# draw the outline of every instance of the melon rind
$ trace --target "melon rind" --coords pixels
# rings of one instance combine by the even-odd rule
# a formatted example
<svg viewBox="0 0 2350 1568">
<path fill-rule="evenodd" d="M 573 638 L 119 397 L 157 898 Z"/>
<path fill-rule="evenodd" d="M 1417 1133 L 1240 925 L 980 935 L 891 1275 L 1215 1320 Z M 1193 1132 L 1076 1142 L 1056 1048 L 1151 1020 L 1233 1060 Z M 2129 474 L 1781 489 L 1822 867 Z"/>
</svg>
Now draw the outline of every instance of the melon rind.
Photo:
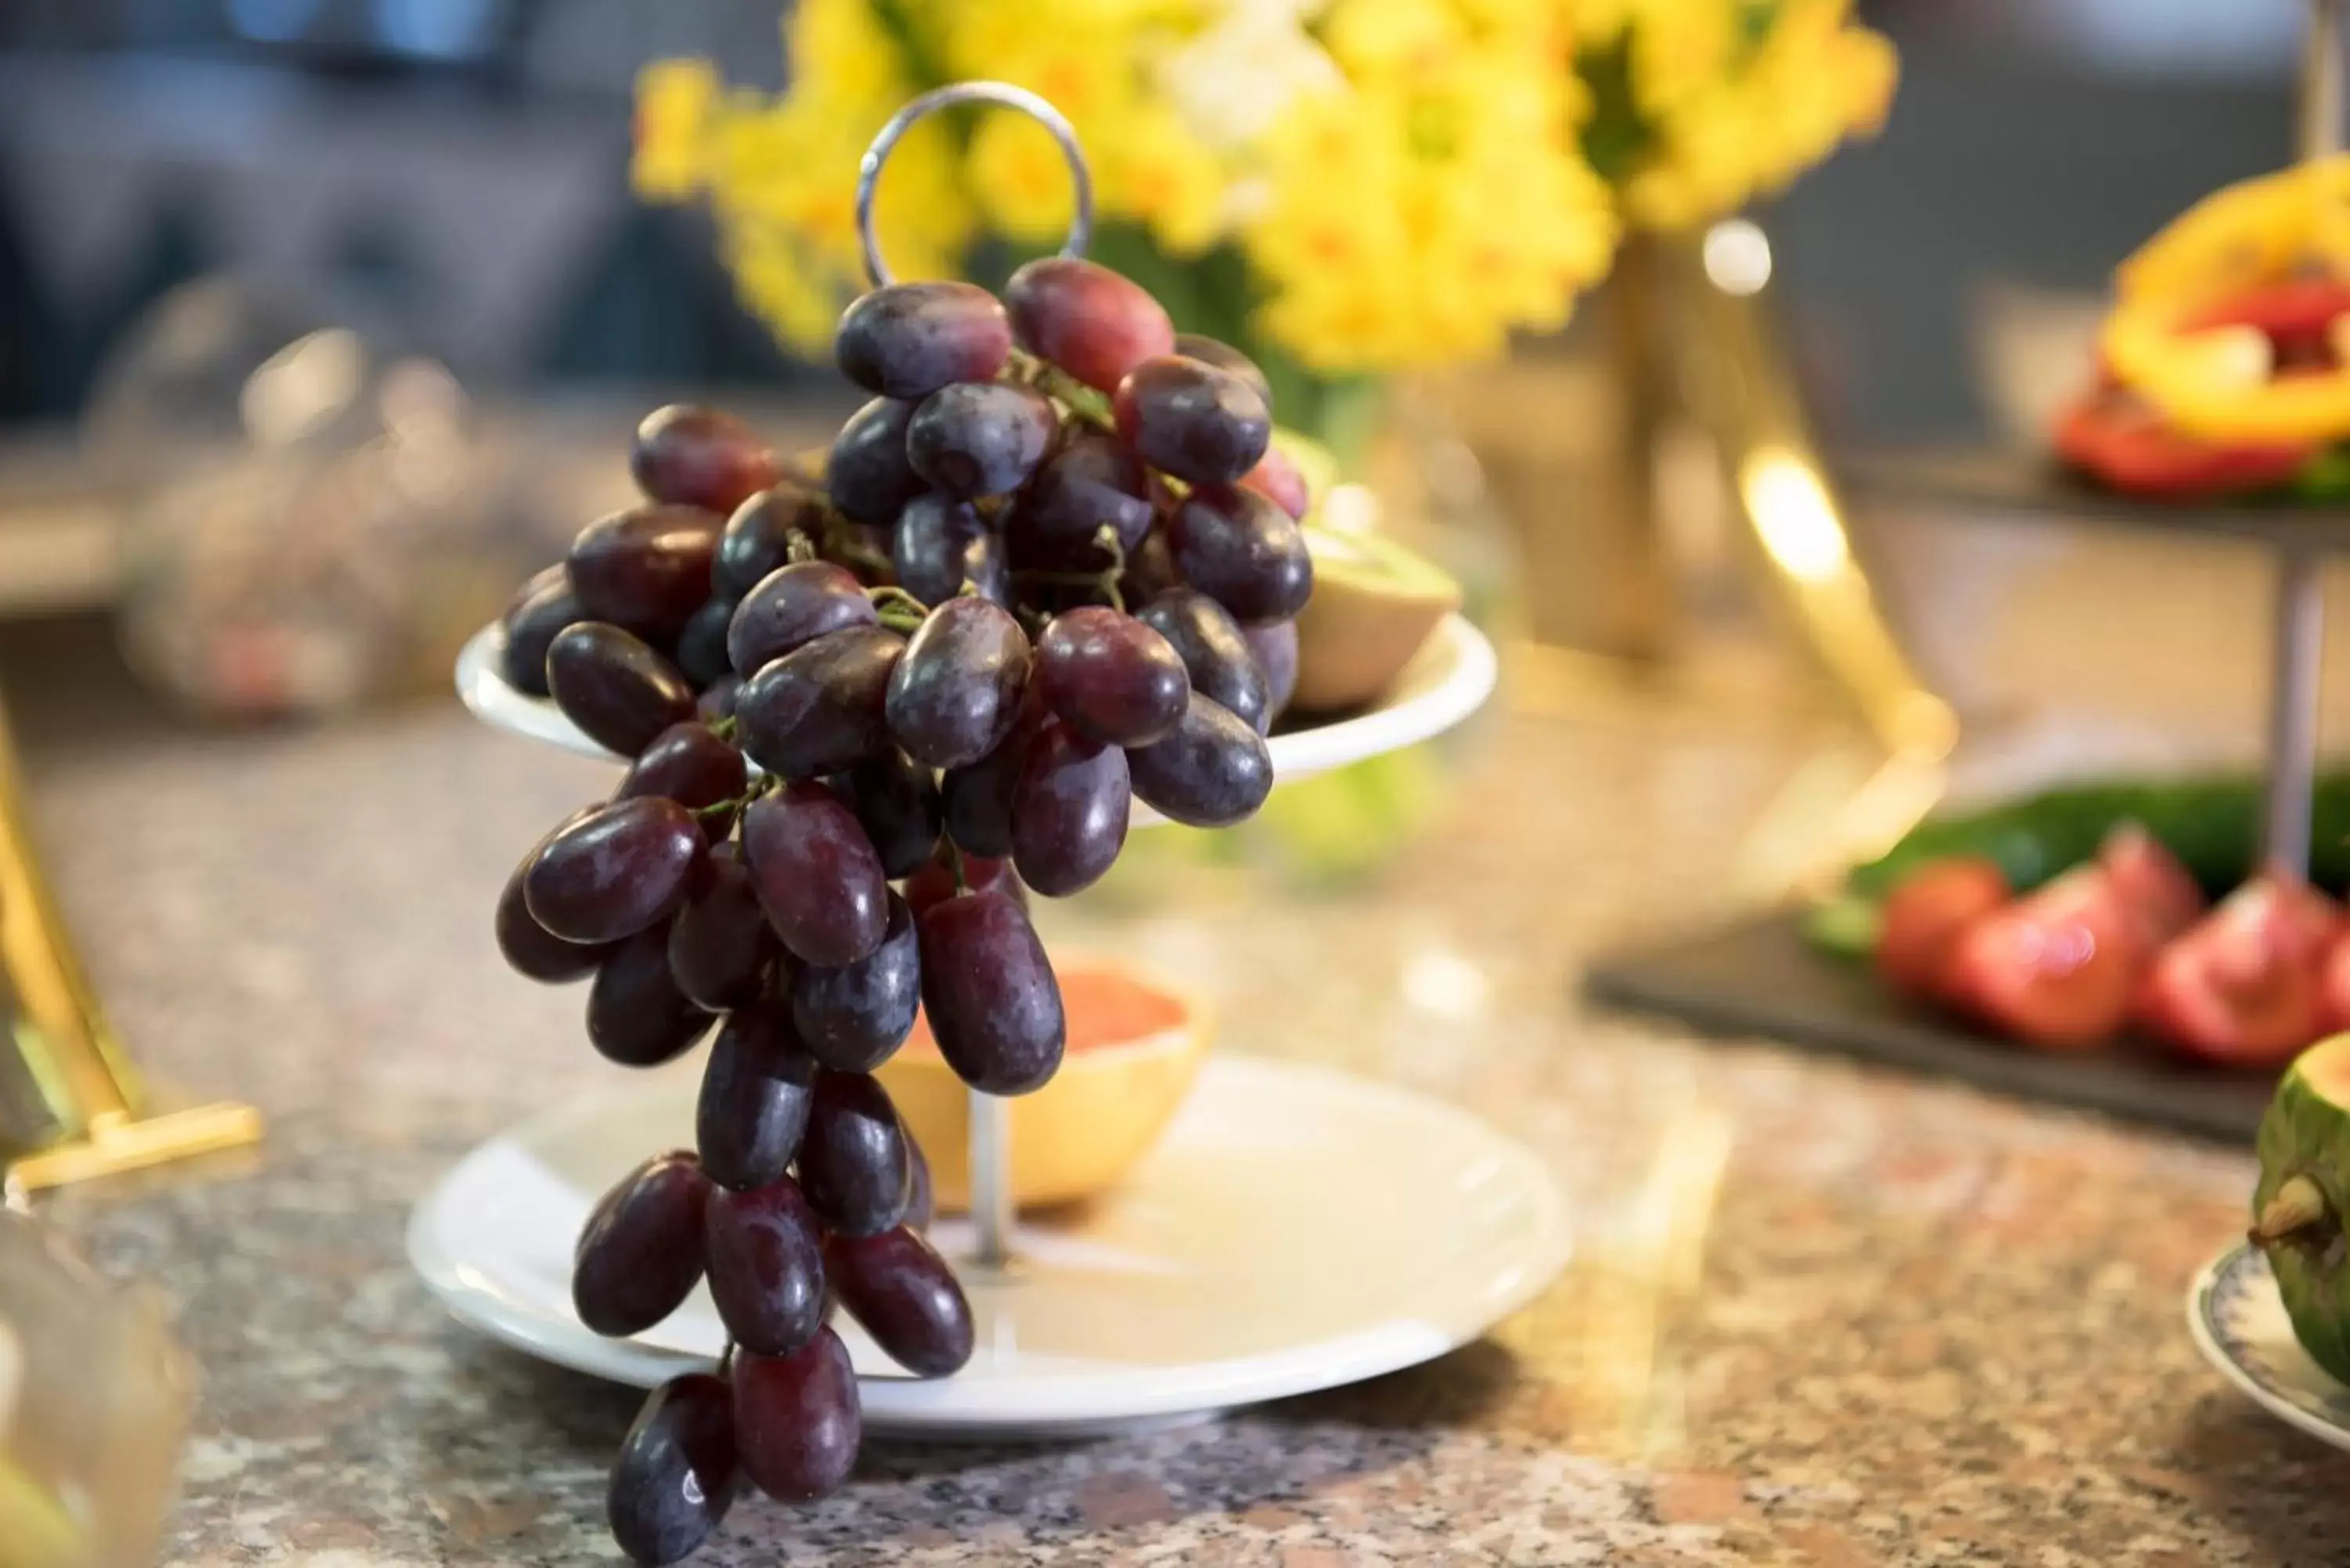
<svg viewBox="0 0 2350 1568">
<path fill-rule="evenodd" d="M 2345 1238 L 2345 1196 L 2350 1196 L 2350 1033 L 2334 1035 L 2306 1051 L 2287 1071 L 2261 1125 L 2256 1143 L 2261 1172 L 2251 1206 L 2255 1221 L 2287 1179 L 2304 1176 L 2319 1189 L 2328 1205 L 2325 1219 L 2292 1236 L 2263 1245 L 2296 1337 L 2314 1361 L 2336 1379 L 2350 1385 L 2350 1238 Z"/>
</svg>

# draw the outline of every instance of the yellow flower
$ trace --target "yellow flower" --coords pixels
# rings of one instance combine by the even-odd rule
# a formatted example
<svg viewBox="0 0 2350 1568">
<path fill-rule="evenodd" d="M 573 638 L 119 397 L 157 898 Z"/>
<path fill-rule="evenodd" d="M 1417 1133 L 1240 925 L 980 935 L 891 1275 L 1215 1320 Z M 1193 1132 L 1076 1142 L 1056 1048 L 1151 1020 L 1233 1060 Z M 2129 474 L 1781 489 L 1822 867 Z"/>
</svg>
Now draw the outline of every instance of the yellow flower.
<svg viewBox="0 0 2350 1568">
<path fill-rule="evenodd" d="M 708 61 L 686 59 L 654 62 L 639 72 L 637 83 L 636 134 L 631 175 L 633 188 L 654 200 L 678 201 L 699 192 L 705 178 L 708 161 L 707 136 L 720 93 L 719 78 Z"/>
</svg>

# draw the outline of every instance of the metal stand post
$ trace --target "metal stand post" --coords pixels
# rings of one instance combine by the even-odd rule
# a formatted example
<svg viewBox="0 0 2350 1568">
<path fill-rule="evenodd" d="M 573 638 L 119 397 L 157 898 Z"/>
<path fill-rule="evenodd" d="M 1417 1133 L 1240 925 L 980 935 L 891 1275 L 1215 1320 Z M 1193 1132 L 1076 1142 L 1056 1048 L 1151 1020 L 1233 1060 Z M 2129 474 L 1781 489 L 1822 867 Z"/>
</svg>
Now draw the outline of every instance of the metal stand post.
<svg viewBox="0 0 2350 1568">
<path fill-rule="evenodd" d="M 976 1262 L 983 1269 L 1001 1271 L 1011 1262 L 1014 1206 L 1011 1169 L 1011 1104 L 1006 1098 L 972 1091 L 969 1095 L 969 1185 L 971 1211 L 977 1234 Z"/>
</svg>

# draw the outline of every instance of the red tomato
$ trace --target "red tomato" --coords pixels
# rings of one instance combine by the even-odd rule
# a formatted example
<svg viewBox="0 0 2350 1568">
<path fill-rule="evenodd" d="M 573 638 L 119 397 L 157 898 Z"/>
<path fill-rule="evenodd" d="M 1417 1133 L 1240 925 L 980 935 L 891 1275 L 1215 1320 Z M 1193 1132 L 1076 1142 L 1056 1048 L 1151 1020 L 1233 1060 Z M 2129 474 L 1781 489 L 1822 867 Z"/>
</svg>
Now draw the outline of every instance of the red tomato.
<svg viewBox="0 0 2350 1568">
<path fill-rule="evenodd" d="M 2321 972 L 2339 927 L 2339 912 L 2331 901 L 2296 879 L 2269 873 L 2244 884 L 2158 955 L 2136 1003 L 2137 1020 L 2150 1033 L 2188 1057 L 2230 1066 L 2282 1064 L 2316 1039 L 2325 1024 Z"/>
<path fill-rule="evenodd" d="M 1916 867 L 1895 887 L 1883 904 L 1875 958 L 1879 973 L 1895 988 L 1918 996 L 1939 997 L 1952 949 L 1968 927 L 2008 901 L 2012 889 L 1998 864 L 1981 856 L 1953 856 L 1931 860 Z"/>
<path fill-rule="evenodd" d="M 2202 442 L 2174 431 L 2152 409 L 2125 390 L 2099 387 L 2073 404 L 2060 419 L 2054 432 L 2054 446 L 2061 459 L 2116 492 L 2152 501 L 2183 501 L 2259 491 L 2285 483 L 2294 478 L 2318 450 L 2313 442 L 2222 446 Z"/>
<path fill-rule="evenodd" d="M 2126 822 L 2110 830 L 2101 846 L 2096 861 L 2126 912 L 2134 918 L 2147 950 L 2152 951 L 2189 928 L 2206 909 L 2200 887 L 2174 855 L 2138 823 Z"/>
<path fill-rule="evenodd" d="M 2337 940 L 2327 955 L 2321 969 L 2320 988 L 2324 1032 L 2330 1033 L 2350 1030 L 2350 935 Z"/>
<path fill-rule="evenodd" d="M 2057 1050 L 2089 1048 L 2111 1037 L 2126 1019 L 2146 953 L 2136 926 L 2102 869 L 2093 865 L 2077 867 L 1978 921 L 1963 933 L 1953 951 L 1943 986 L 1953 1002 L 1986 1024 L 2028 1044 Z"/>
<path fill-rule="evenodd" d="M 2279 359 L 2305 358 L 2312 350 L 2322 352 L 2327 363 L 2334 359 L 2328 332 L 2334 318 L 2350 311 L 2350 282 L 2324 275 L 2289 279 L 2261 286 L 2196 312 L 2178 323 L 2181 334 L 2225 326 L 2248 325 L 2261 329 L 2277 346 Z"/>
</svg>

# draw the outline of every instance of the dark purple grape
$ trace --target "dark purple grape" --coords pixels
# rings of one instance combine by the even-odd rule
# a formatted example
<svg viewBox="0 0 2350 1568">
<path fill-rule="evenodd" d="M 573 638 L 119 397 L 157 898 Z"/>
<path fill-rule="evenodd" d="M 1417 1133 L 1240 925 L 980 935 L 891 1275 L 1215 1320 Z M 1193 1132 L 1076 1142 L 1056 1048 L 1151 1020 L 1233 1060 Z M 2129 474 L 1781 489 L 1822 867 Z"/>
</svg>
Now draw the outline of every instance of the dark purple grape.
<svg viewBox="0 0 2350 1568">
<path fill-rule="evenodd" d="M 647 1568 L 666 1568 L 693 1553 L 723 1520 L 733 1503 L 737 1483 L 733 1391 L 727 1382 L 713 1375 L 698 1373 L 680 1376 L 654 1389 L 647 1397 L 623 1443 L 607 1485 L 607 1515 L 616 1542 L 629 1558 Z"/>
<path fill-rule="evenodd" d="M 675 637 L 710 596 L 711 565 L 720 529 L 719 520 L 705 511 L 681 505 L 646 505 L 608 515 L 580 530 L 567 558 L 569 576 L 580 602 L 593 618 L 622 626 L 648 639 L 663 640 Z"/>
<path fill-rule="evenodd" d="M 1222 605 L 1195 589 L 1175 587 L 1151 599 L 1136 618 L 1165 638 L 1185 667 L 1191 690 L 1226 707 L 1262 733 L 1270 727 L 1270 711 L 1266 676 L 1255 659 L 1246 634 Z"/>
<path fill-rule="evenodd" d="M 728 631 L 728 651 L 736 671 L 747 679 L 773 660 L 822 636 L 852 628 L 878 625 L 879 616 L 858 578 L 846 567 L 828 562 L 812 560 L 790 564 L 769 575 L 753 588 L 737 607 Z"/>
<path fill-rule="evenodd" d="M 1167 313 L 1145 289 L 1105 266 L 1077 258 L 1048 257 L 1028 263 L 1013 274 L 1004 295 L 1017 342 L 1087 385 L 1107 393 L 1141 360 L 1171 351 L 1175 336 Z"/>
<path fill-rule="evenodd" d="M 1241 623 L 1292 618 L 1305 605 L 1313 588 L 1313 567 L 1301 528 L 1281 507 L 1254 490 L 1220 486 L 1196 488 L 1168 518 L 1169 543 L 1177 566 L 1190 585 L 1220 602 Z"/>
<path fill-rule="evenodd" d="M 1270 446 L 1255 466 L 1237 483 L 1242 486 L 1264 495 L 1293 519 L 1303 519 L 1312 505 L 1311 489 L 1301 469 L 1277 446 Z"/>
<path fill-rule="evenodd" d="M 615 625 L 592 621 L 572 625 L 552 639 L 546 661 L 548 684 L 558 709 L 588 737 L 624 757 L 634 757 L 662 731 L 694 715 L 694 691 L 677 670 L 641 639 Z"/>
<path fill-rule="evenodd" d="M 1111 558 L 1097 541 L 1101 528 L 1108 527 L 1125 553 L 1139 548 L 1155 515 L 1144 472 L 1134 455 L 1109 434 L 1072 427 L 1013 505 L 1005 524 L 1005 540 L 1017 568 L 1090 572 L 1105 570 Z"/>
<path fill-rule="evenodd" d="M 875 849 L 886 877 L 894 880 L 912 875 L 931 859 L 943 829 L 943 811 L 933 771 L 914 762 L 893 745 L 863 761 L 847 774 L 826 782 L 849 804 Z"/>
<path fill-rule="evenodd" d="M 837 1490 L 852 1473 L 861 1440 L 861 1414 L 856 1377 L 847 1348 L 830 1327 L 824 1327 L 806 1346 L 785 1359 L 754 1354 L 738 1355 L 733 1370 L 735 1434 L 743 1473 L 769 1496 L 786 1502 L 812 1501 Z"/>
<path fill-rule="evenodd" d="M 999 746 L 1017 719 L 1032 661 L 1027 638 L 1009 611 L 983 598 L 954 597 L 932 611 L 912 637 L 890 680 L 887 699 L 888 725 L 909 755 L 932 767 L 953 768 L 977 762 Z"/>
<path fill-rule="evenodd" d="M 595 812 L 596 806 L 577 810 L 548 832 L 518 862 L 500 894 L 494 919 L 495 940 L 508 965 L 525 977 L 545 983 L 560 983 L 578 980 L 592 972 L 609 950 L 609 944 L 569 942 L 547 931 L 528 911 L 525 890 L 526 875 L 550 840 Z"/>
<path fill-rule="evenodd" d="M 1274 400 L 1270 380 L 1255 361 L 1238 349 L 1216 338 L 1191 333 L 1177 333 L 1173 342 L 1172 353 L 1201 362 L 1245 381 L 1270 410 Z"/>
<path fill-rule="evenodd" d="M 928 606 L 941 604 L 959 595 L 966 580 L 976 581 L 993 566 L 995 576 L 1002 576 L 1001 553 L 986 525 L 970 504 L 931 491 L 913 499 L 901 513 L 893 535 L 891 559 L 899 585 Z M 983 595 L 988 597 L 987 584 L 982 583 Z"/>
<path fill-rule="evenodd" d="M 908 644 L 895 632 L 874 625 L 827 633 L 770 662 L 746 680 L 737 699 L 737 739 L 743 752 L 764 770 L 785 779 L 803 779 L 842 771 L 889 747 L 890 729 L 884 712 L 892 673 Z"/>
<path fill-rule="evenodd" d="M 965 500 L 1008 493 L 1028 480 L 1050 447 L 1058 427 L 1055 407 L 1045 395 L 1022 383 L 963 382 L 944 387 L 922 400 L 907 424 L 907 456 L 915 471 L 937 489 Z"/>
<path fill-rule="evenodd" d="M 786 1356 L 806 1345 L 821 1327 L 826 1294 L 818 1219 L 795 1183 L 787 1178 L 746 1192 L 712 1188 L 706 1206 L 704 1241 L 712 1298 L 729 1334 L 743 1350 L 765 1356 Z"/>
<path fill-rule="evenodd" d="M 523 876 L 527 911 L 546 930 L 567 940 L 586 943 L 611 942 L 655 926 L 682 902 L 705 845 L 692 814 L 672 801 L 639 797 L 598 806 L 561 826 L 537 851 Z"/>
<path fill-rule="evenodd" d="M 795 1027 L 807 1052 L 827 1068 L 861 1074 L 877 1068 L 893 1054 L 911 1031 L 920 1002 L 920 962 L 913 913 L 904 898 L 890 894 L 888 931 L 880 946 L 864 960 L 840 968 L 803 965 L 791 979 L 790 998 Z"/>
<path fill-rule="evenodd" d="M 945 771 L 940 782 L 946 832 L 958 847 L 971 855 L 1000 859 L 1008 858 L 1012 851 L 1013 806 L 1028 745 L 1049 716 L 1037 692 L 1027 692 L 1013 730 L 988 755 L 967 766 Z"/>
<path fill-rule="evenodd" d="M 1169 590 L 1185 586 L 1174 564 L 1164 528 L 1153 527 L 1144 537 L 1140 545 L 1129 553 L 1125 570 L 1118 582 L 1123 600 L 1128 605 L 1147 604 Z"/>
<path fill-rule="evenodd" d="M 866 1073 L 826 1070 L 817 1076 L 808 1123 L 797 1158 L 798 1179 L 807 1202 L 832 1233 L 848 1236 L 872 1235 L 897 1226 L 902 1220 L 910 1189 L 910 1169 L 902 1130 L 885 1089 Z"/>
<path fill-rule="evenodd" d="M 843 1306 L 894 1361 L 920 1377 L 950 1376 L 966 1365 L 974 1348 L 974 1326 L 970 1306 L 949 1264 L 908 1224 L 863 1237 L 828 1237 L 826 1248 L 827 1278 Z"/>
<path fill-rule="evenodd" d="M 866 389 L 896 399 L 919 400 L 952 382 L 982 382 L 993 379 L 1003 367 L 1012 346 L 1010 325 L 1003 305 L 983 288 L 969 283 L 944 281 L 892 285 L 876 288 L 853 302 L 843 316 L 836 337 L 835 355 L 842 374 Z"/>
<path fill-rule="evenodd" d="M 791 545 L 795 535 L 813 546 L 822 539 L 824 508 L 819 494 L 796 480 L 787 478 L 743 501 L 729 518 L 718 540 L 712 563 L 710 587 L 712 597 L 736 602 L 770 575 L 789 563 Z"/>
<path fill-rule="evenodd" d="M 916 921 L 931 908 L 962 891 L 999 890 L 1025 908 L 1025 896 L 1011 868 L 1009 859 L 963 853 L 959 857 L 963 885 L 958 888 L 955 870 L 943 855 L 905 880 L 902 894 Z"/>
<path fill-rule="evenodd" d="M 670 926 L 667 951 L 671 974 L 681 992 L 708 1012 L 725 1012 L 748 1006 L 764 995 L 781 954 L 780 944 L 767 923 L 749 872 L 735 844 L 723 843 L 712 850 L 687 898 Z"/>
<path fill-rule="evenodd" d="M 920 1147 L 909 1131 L 907 1137 L 910 1163 L 909 1197 L 905 1226 L 918 1232 L 927 1232 L 935 1219 L 935 1189 L 928 1160 Z"/>
<path fill-rule="evenodd" d="M 696 702 L 696 716 L 706 722 L 733 717 L 742 681 L 740 677 L 731 671 L 720 678 L 702 692 Z"/>
<path fill-rule="evenodd" d="M 967 1085 L 986 1093 L 1009 1096 L 1028 1093 L 1048 1082 L 1061 1061 L 1066 1029 L 1057 981 L 1025 912 L 1001 890 L 962 893 L 932 907 L 918 921 L 923 999 L 928 1019 L 944 1058 Z"/>
<path fill-rule="evenodd" d="M 638 426 L 630 460 L 631 472 L 642 492 L 653 501 L 691 506 L 724 516 L 751 493 L 776 483 L 783 471 L 775 455 L 746 424 L 731 414 L 706 407 L 673 404 L 653 410 Z"/>
<path fill-rule="evenodd" d="M 1147 744 L 1169 733 L 1181 716 L 1191 687 L 1182 659 L 1162 634 L 1138 619 L 1105 607 L 1092 606 L 1067 610 L 1048 624 L 1035 643 L 1033 679 L 1045 704 L 1063 721 L 1090 739 L 1120 747 Z"/>
<path fill-rule="evenodd" d="M 720 1186 L 741 1193 L 780 1182 L 798 1151 L 806 1123 L 818 1064 L 800 1046 L 781 998 L 771 998 L 736 1011 L 721 1028 L 705 1065 L 697 1107 L 696 1139 L 706 1174 Z"/>
<path fill-rule="evenodd" d="M 833 507 L 851 520 L 877 526 L 891 526 L 908 502 L 929 487 L 909 462 L 907 434 L 914 403 L 879 397 L 865 405 L 845 423 L 832 446 L 826 469 L 826 488 Z"/>
<path fill-rule="evenodd" d="M 1257 668 L 1263 672 L 1267 692 L 1262 718 L 1253 724 L 1260 733 L 1266 733 L 1286 710 L 1295 691 L 1299 664 L 1299 641 L 1295 620 L 1279 620 L 1241 629 Z"/>
<path fill-rule="evenodd" d="M 788 950 L 804 962 L 837 968 L 867 958 L 881 944 L 888 928 L 888 884 L 876 854 L 850 809 L 819 784 L 798 783 L 756 799 L 745 812 L 741 832 L 743 849 L 769 920 Z"/>
<path fill-rule="evenodd" d="M 733 813 L 700 815 L 702 809 L 741 797 L 747 785 L 747 774 L 741 753 L 730 742 L 719 739 L 698 716 L 664 729 L 639 755 L 621 780 L 614 798 L 658 797 L 672 800 L 696 813 L 706 839 L 720 843 L 732 835 Z"/>
<path fill-rule="evenodd" d="M 1241 378 L 1177 354 L 1143 360 L 1119 383 L 1113 401 L 1118 436 L 1150 466 L 1193 485 L 1231 484 L 1246 475 L 1263 456 L 1270 441 L 1272 423 L 1267 403 Z"/>
<path fill-rule="evenodd" d="M 660 925 L 622 940 L 602 964 L 589 992 L 586 1019 L 590 1044 L 607 1059 L 625 1066 L 647 1068 L 663 1064 L 688 1051 L 708 1033 L 714 1018 L 682 992 L 672 976 L 668 957 L 669 930 Z"/>
<path fill-rule="evenodd" d="M 698 691 L 733 672 L 726 641 L 736 603 L 733 599 L 712 598 L 696 610 L 678 634 L 675 644 L 675 664 Z"/>
<path fill-rule="evenodd" d="M 574 1307 L 581 1322 L 599 1334 L 623 1338 L 654 1327 L 681 1305 L 703 1276 L 703 1214 L 712 1189 L 695 1155 L 686 1150 L 658 1155 L 635 1168 L 599 1199 L 576 1242 L 572 1289 Z"/>
<path fill-rule="evenodd" d="M 1014 862 L 1023 882 L 1047 897 L 1066 897 L 1092 885 L 1113 866 L 1125 842 L 1132 795 L 1126 752 L 1083 736 L 1058 720 L 1046 722 L 1030 748 L 1015 793 L 1013 836 Z"/>
<path fill-rule="evenodd" d="M 533 696 L 547 696 L 546 660 L 549 643 L 565 628 L 588 618 L 570 587 L 567 567 L 558 563 L 536 574 L 516 595 L 501 618 L 503 639 L 499 653 L 501 675 L 510 686 Z"/>
<path fill-rule="evenodd" d="M 1128 753 L 1133 792 L 1172 821 L 1201 827 L 1223 827 L 1245 819 L 1262 805 L 1274 783 L 1270 753 L 1256 730 L 1219 703 L 1195 691 L 1181 722 L 1167 739 Z"/>
</svg>

